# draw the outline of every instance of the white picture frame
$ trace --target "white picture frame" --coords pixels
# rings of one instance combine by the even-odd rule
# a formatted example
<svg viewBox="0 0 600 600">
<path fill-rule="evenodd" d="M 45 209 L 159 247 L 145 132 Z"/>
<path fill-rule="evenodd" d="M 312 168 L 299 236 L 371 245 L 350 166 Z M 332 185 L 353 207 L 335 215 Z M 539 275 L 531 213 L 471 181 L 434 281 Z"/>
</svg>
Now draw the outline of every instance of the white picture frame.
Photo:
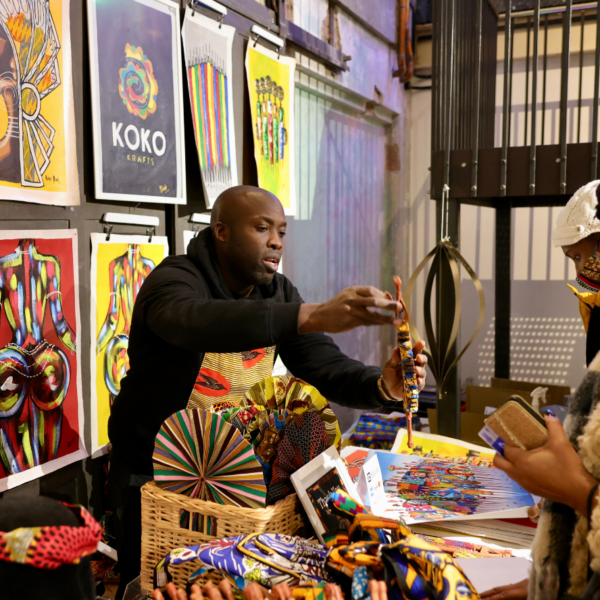
<svg viewBox="0 0 600 600">
<path fill-rule="evenodd" d="M 99 24 L 97 14 L 98 0 L 87 0 L 92 108 L 95 198 L 108 200 L 168 204 L 186 204 L 186 183 L 182 64 L 180 36 L 180 9 L 178 3 L 171 0 L 109 0 L 121 9 L 126 3 L 163 13 L 170 18 L 171 40 L 167 46 L 173 50 L 171 64 L 173 84 L 173 102 L 168 104 L 173 122 L 163 121 L 173 126 L 173 141 L 158 128 L 152 130 L 152 113 L 127 124 L 127 113 L 118 116 L 112 104 L 110 112 L 104 103 L 106 98 L 116 96 L 112 78 L 102 82 L 100 71 L 100 61 L 107 61 L 109 52 L 114 43 L 99 36 Z M 164 178 L 165 174 L 172 172 L 171 162 L 161 165 L 165 149 L 170 152 L 173 147 L 176 176 L 174 194 Z M 133 44 L 138 43 L 133 32 L 137 29 L 153 29 L 133 20 L 127 27 L 132 33 L 129 41 Z M 112 134 L 114 157 L 107 152 L 106 131 Z M 140 191 L 115 191 L 119 185 L 130 187 L 140 186 Z M 124 168 L 132 169 L 131 162 L 143 164 L 139 169 L 134 164 L 130 182 Z M 115 30 L 122 24 L 123 15 L 115 15 Z M 159 60 L 161 47 L 157 47 L 152 55 L 155 61 Z M 161 105 L 161 88 L 159 84 L 155 105 Z M 147 193 L 145 184 L 151 184 L 156 193 Z M 145 42 L 144 59 L 151 50 Z M 116 189 L 106 189 L 108 180 Z M 122 162 L 123 170 L 114 170 Z M 115 78 L 120 74 L 115 65 Z M 133 139 L 129 131 L 132 127 Z M 117 100 L 120 92 L 116 90 Z M 154 171 L 156 165 L 159 171 Z"/>
<path fill-rule="evenodd" d="M 355 500 L 360 503 L 356 488 L 349 475 L 344 462 L 333 445 L 303 467 L 291 475 L 291 481 L 320 541 L 324 543 L 324 535 L 326 531 L 314 507 L 310 494 L 310 487 L 322 480 L 329 474 L 335 471 L 350 496 Z"/>
</svg>

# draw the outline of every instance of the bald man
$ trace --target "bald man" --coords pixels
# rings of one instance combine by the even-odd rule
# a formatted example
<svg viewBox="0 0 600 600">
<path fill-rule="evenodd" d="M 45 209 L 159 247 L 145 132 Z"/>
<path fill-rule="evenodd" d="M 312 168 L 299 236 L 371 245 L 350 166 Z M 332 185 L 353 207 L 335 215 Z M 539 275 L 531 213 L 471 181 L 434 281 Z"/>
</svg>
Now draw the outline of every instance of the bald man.
<svg viewBox="0 0 600 600">
<path fill-rule="evenodd" d="M 305 304 L 290 280 L 276 272 L 283 253 L 286 221 L 282 205 L 274 195 L 255 187 L 239 186 L 220 194 L 211 212 L 211 226 L 191 241 L 186 255 L 166 258 L 147 278 L 140 291 L 133 312 L 129 348 L 130 367 L 113 406 L 108 428 L 112 445 L 110 486 L 114 504 L 124 529 L 119 554 L 122 578 L 125 582 L 139 574 L 141 528 L 140 523 L 140 486 L 153 478 L 152 456 L 155 437 L 164 419 L 184 408 L 221 408 L 237 405 L 248 388 L 271 374 L 276 356 L 280 355 L 289 372 L 316 387 L 329 400 L 351 408 L 376 409 L 384 402 L 403 399 L 402 373 L 397 349 L 384 368 L 368 367 L 345 356 L 325 333 L 338 333 L 362 326 L 397 325 L 394 314 L 401 308 L 376 288 L 359 286 L 344 290 L 323 304 Z M 424 384 L 426 358 L 419 354 L 417 372 L 421 388 Z M 418 344 L 414 347 L 418 353 L 424 345 Z"/>
</svg>

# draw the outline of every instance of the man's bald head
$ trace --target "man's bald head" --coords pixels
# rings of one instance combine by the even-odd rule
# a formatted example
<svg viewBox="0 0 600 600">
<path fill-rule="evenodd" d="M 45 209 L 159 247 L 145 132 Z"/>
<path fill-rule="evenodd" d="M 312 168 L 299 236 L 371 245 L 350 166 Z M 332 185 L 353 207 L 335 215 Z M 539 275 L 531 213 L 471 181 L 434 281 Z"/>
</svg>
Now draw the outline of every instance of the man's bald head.
<svg viewBox="0 0 600 600">
<path fill-rule="evenodd" d="M 211 222 L 210 224 L 213 229 L 218 222 L 234 227 L 239 220 L 260 214 L 265 211 L 272 212 L 273 210 L 280 211 L 282 216 L 284 213 L 283 208 L 277 197 L 273 194 L 263 189 L 253 186 L 241 185 L 227 189 L 219 195 L 211 211 Z"/>
<path fill-rule="evenodd" d="M 275 195 L 263 189 L 251 186 L 237 186 L 224 191 L 217 199 L 211 213 L 211 227 L 213 240 L 221 273 L 229 289 L 235 293 L 245 293 L 255 285 L 264 285 L 270 283 L 278 267 L 283 251 L 283 241 L 287 226 L 283 207 Z"/>
</svg>

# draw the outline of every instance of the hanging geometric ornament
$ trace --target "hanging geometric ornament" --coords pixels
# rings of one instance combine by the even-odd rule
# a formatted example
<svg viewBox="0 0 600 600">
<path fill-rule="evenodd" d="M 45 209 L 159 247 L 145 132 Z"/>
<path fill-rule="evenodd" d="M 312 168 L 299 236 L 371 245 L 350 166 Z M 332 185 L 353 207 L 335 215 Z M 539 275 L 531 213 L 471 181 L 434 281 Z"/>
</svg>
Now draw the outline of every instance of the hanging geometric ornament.
<svg viewBox="0 0 600 600">
<path fill-rule="evenodd" d="M 482 326 L 485 315 L 485 299 L 482 284 L 473 270 L 447 236 L 447 226 L 446 205 L 449 188 L 445 185 L 442 200 L 442 219 L 440 241 L 421 262 L 410 278 L 405 290 L 407 310 L 410 316 L 410 298 L 417 278 L 431 259 L 431 266 L 426 280 L 424 298 L 424 324 L 429 349 L 423 351 L 428 358 L 428 363 L 436 383 L 437 397 L 440 401 L 444 396 L 444 385 L 450 372 L 473 342 Z M 479 297 L 479 318 L 471 338 L 451 361 L 451 356 L 454 344 L 458 337 L 461 315 L 461 280 L 459 264 L 463 267 L 473 282 Z M 454 290 L 454 312 L 451 331 L 449 336 L 437 339 L 434 333 L 434 323 L 431 312 L 432 297 L 436 294 L 434 287 L 434 279 L 449 270 Z M 416 344 L 421 338 L 413 321 L 409 317 L 409 325 L 413 340 Z M 437 312 L 436 321 L 439 328 L 441 322 L 439 306 L 439 301 L 447 302 L 447 298 L 441 299 L 436 300 Z"/>
<path fill-rule="evenodd" d="M 341 441 L 341 434 L 336 416 L 328 402 L 315 387 L 298 378 L 283 376 L 276 376 L 267 378 L 248 389 L 242 402 L 243 406 L 253 406 L 264 407 L 270 412 L 279 409 L 286 409 L 300 415 L 307 411 L 317 414 L 324 424 L 330 445 L 338 447 Z"/>
<path fill-rule="evenodd" d="M 251 445 L 245 440 L 237 429 L 224 421 L 220 415 L 197 409 L 178 411 L 164 422 L 156 438 L 153 457 L 155 482 L 162 489 L 200 499 L 228 505 L 256 508 L 266 506 L 266 493 L 262 469 L 256 458 Z"/>
</svg>

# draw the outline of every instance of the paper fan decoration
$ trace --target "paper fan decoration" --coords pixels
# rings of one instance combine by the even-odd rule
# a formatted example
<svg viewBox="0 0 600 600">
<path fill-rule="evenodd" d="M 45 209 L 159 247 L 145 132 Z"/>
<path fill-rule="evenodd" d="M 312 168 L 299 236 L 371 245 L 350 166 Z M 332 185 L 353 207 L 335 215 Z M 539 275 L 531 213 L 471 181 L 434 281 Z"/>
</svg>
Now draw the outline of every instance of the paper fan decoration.
<svg viewBox="0 0 600 600">
<path fill-rule="evenodd" d="M 274 376 L 265 379 L 251 387 L 246 393 L 242 404 L 249 406 L 263 406 L 269 411 L 280 409 L 285 409 L 301 415 L 305 411 L 316 413 L 324 423 L 330 445 L 338 447 L 341 441 L 341 434 L 336 416 L 328 402 L 317 389 L 300 379 L 287 376 Z"/>
<path fill-rule="evenodd" d="M 265 506 L 266 492 L 262 467 L 257 461 L 252 446 L 245 440 L 237 429 L 225 421 L 220 415 L 199 409 L 188 409 L 177 412 L 164 422 L 156 438 L 153 457 L 155 482 L 160 487 L 169 491 L 222 504 L 255 508 Z"/>
</svg>

